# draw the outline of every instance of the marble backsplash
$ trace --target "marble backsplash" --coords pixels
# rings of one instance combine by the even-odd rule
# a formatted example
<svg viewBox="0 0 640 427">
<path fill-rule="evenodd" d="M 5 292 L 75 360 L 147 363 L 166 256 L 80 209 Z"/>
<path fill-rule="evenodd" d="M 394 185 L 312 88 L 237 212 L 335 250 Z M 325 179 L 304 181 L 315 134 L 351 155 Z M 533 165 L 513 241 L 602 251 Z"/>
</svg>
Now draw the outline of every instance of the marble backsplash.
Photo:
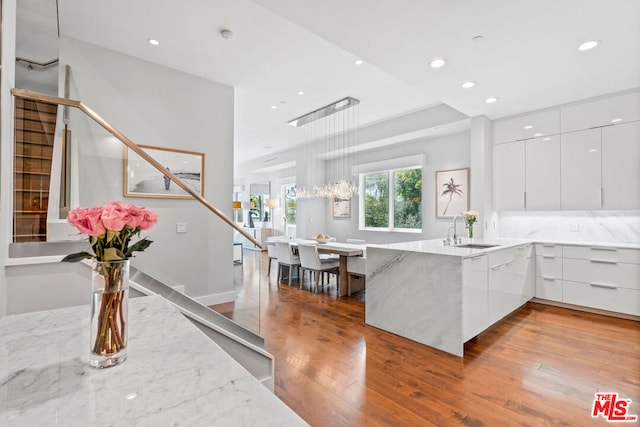
<svg viewBox="0 0 640 427">
<path fill-rule="evenodd" d="M 572 211 L 568 212 L 555 211 L 551 212 L 504 212 L 499 214 L 499 233 L 500 237 L 528 238 L 559 241 L 622 243 L 640 243 L 640 211 Z"/>
</svg>

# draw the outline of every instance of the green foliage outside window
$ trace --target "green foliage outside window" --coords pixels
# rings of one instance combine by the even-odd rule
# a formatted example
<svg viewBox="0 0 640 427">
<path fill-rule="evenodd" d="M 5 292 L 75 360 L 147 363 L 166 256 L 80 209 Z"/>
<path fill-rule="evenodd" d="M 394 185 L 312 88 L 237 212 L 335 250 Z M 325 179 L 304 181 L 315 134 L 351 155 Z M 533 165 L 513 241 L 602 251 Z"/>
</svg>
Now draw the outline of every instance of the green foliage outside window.
<svg viewBox="0 0 640 427">
<path fill-rule="evenodd" d="M 365 214 L 365 227 L 378 228 L 387 228 L 389 225 L 389 176 L 388 172 L 372 174 L 364 176 Z"/>
<path fill-rule="evenodd" d="M 286 219 L 288 224 L 291 225 L 295 225 L 296 223 L 296 199 L 290 199 L 286 200 Z"/>
<path fill-rule="evenodd" d="M 394 201 L 394 228 L 413 229 L 422 229 L 421 216 L 421 210 L 422 182 L 421 169 L 409 169 L 394 172 L 394 182 L 395 186 L 394 191 L 395 196 Z"/>
<path fill-rule="evenodd" d="M 364 228 L 403 229 L 422 229 L 422 172 L 421 168 L 408 169 L 383 172 L 369 174 L 364 176 Z M 390 215 L 390 198 L 392 202 L 392 215 Z"/>
</svg>

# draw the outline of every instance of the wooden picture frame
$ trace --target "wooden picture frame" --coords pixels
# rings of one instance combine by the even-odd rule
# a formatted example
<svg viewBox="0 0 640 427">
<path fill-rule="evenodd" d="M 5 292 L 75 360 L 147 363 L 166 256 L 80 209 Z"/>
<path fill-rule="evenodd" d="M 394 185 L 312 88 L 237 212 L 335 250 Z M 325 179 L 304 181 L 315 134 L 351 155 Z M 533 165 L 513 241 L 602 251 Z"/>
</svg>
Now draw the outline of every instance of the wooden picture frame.
<svg viewBox="0 0 640 427">
<path fill-rule="evenodd" d="M 332 197 L 332 214 L 333 218 L 350 218 L 351 214 L 351 199 L 344 199 L 336 197 Z"/>
<path fill-rule="evenodd" d="M 461 168 L 441 171 L 436 171 L 436 218 L 447 219 L 453 218 L 457 213 L 469 211 L 469 168 Z"/>
<path fill-rule="evenodd" d="M 124 197 L 164 198 L 175 199 L 192 199 L 194 198 L 167 178 L 155 168 L 136 153 L 124 146 Z M 204 197 L 205 154 L 200 152 L 146 145 L 139 145 L 146 152 L 160 163 L 164 165 L 175 175 L 193 188 L 200 196 Z"/>
</svg>

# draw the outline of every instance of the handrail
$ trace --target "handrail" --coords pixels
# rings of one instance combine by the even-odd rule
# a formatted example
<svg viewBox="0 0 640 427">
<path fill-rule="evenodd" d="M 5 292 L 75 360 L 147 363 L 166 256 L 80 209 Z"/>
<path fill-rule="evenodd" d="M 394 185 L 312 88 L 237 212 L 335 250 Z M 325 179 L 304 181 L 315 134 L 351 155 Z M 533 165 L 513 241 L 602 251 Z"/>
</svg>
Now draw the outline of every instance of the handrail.
<svg viewBox="0 0 640 427">
<path fill-rule="evenodd" d="M 222 212 L 201 196 L 152 157 L 136 144 L 107 122 L 100 116 L 88 107 L 79 101 L 61 98 L 34 92 L 22 89 L 14 88 L 12 91 L 13 96 L 31 100 L 38 101 L 67 106 L 79 109 L 132 150 L 149 163 L 165 176 L 190 195 L 226 223 L 258 247 L 262 249 L 262 244 L 240 227 L 238 226 Z"/>
</svg>

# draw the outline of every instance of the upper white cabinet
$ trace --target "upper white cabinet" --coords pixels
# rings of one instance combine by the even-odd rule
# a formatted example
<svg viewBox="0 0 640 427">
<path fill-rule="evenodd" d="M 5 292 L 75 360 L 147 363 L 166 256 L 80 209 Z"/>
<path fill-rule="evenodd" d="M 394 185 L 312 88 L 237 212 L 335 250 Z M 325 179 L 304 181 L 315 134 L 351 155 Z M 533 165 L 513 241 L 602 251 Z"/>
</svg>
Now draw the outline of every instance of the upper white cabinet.
<svg viewBox="0 0 640 427">
<path fill-rule="evenodd" d="M 629 93 L 604 99 L 602 99 L 561 108 L 560 114 L 561 120 L 561 132 L 563 133 L 609 125 L 613 123 L 622 123 L 640 120 L 640 92 Z"/>
<path fill-rule="evenodd" d="M 561 189 L 560 182 L 561 176 L 560 135 L 555 135 L 525 141 L 525 185 L 526 189 L 525 208 L 528 210 L 557 210 L 561 208 Z"/>
<path fill-rule="evenodd" d="M 640 209 L 640 192 L 637 187 L 640 182 L 640 122 L 633 122 L 602 128 L 602 209 L 623 210 Z"/>
<path fill-rule="evenodd" d="M 494 187 L 494 208 L 499 211 L 520 210 L 524 210 L 525 186 L 525 149 L 523 141 L 494 145 L 493 183 Z"/>
<path fill-rule="evenodd" d="M 593 129 L 570 133 L 561 135 L 561 205 L 563 210 L 588 210 L 601 209 L 601 128 Z"/>
<path fill-rule="evenodd" d="M 554 109 L 541 112 L 519 116 L 513 118 L 495 121 L 493 131 L 494 143 L 498 144 L 500 143 L 521 140 L 560 133 L 560 109 Z"/>
</svg>

